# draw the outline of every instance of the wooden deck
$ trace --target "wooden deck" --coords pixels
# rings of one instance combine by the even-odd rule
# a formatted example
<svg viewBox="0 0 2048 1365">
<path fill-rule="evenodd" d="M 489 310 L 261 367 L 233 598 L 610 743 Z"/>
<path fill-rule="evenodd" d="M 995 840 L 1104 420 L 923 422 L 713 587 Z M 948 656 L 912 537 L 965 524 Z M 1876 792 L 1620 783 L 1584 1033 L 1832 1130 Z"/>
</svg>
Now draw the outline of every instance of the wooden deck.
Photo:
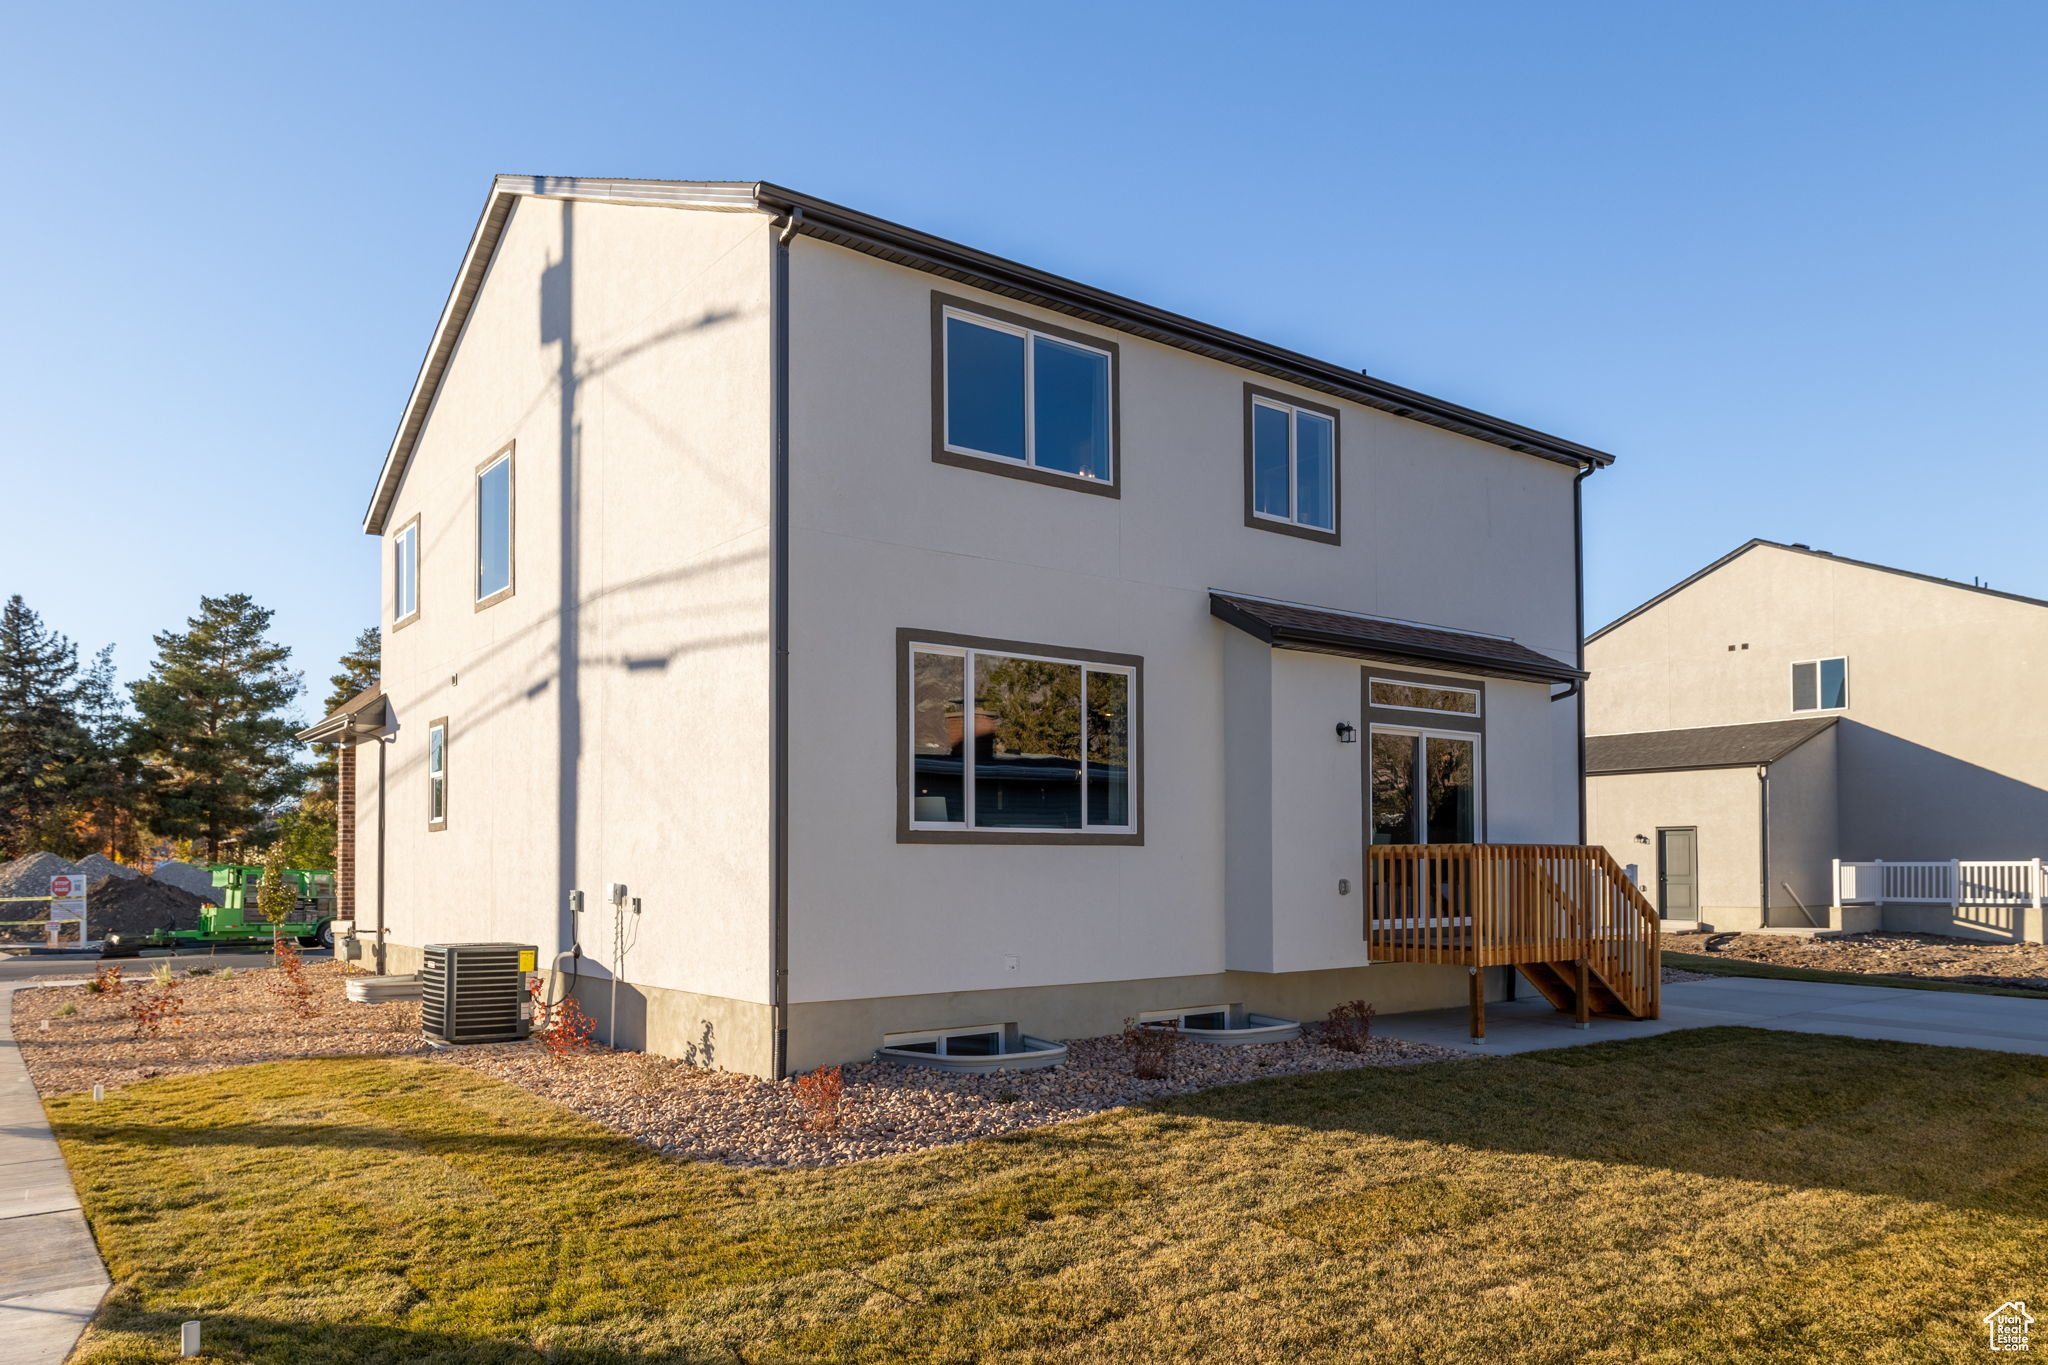
<svg viewBox="0 0 2048 1365">
<path fill-rule="evenodd" d="M 1658 1018 L 1661 974 L 1659 916 L 1604 848 L 1574 845 L 1384 845 L 1368 847 L 1365 935 L 1371 959 L 1466 967 L 1471 977 L 1472 1036 L 1484 1037 L 1483 967 L 1512 965 L 1553 1004 L 1586 1024 L 1593 1015 L 1637 1019 Z"/>
</svg>

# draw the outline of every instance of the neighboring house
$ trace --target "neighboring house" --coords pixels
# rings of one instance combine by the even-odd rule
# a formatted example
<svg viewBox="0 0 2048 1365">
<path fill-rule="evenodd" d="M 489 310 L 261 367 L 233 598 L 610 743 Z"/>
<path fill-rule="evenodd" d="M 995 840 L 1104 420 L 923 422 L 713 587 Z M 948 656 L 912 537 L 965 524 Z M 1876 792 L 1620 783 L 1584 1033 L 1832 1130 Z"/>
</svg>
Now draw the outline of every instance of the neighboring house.
<svg viewBox="0 0 2048 1365">
<path fill-rule="evenodd" d="M 1643 885 L 1669 921 L 1705 923 L 1719 929 L 1826 924 L 2041 939 L 2038 874 L 2019 866 L 2048 855 L 2048 721 L 2025 682 L 2048 658 L 2048 602 L 1756 539 L 1588 637 L 1589 838 L 1638 868 Z M 1835 880 L 1835 861 L 1860 865 Z"/>
<path fill-rule="evenodd" d="M 534 942 L 608 1030 L 617 977 L 618 1041 L 764 1075 L 866 1056 L 885 1040 L 963 1053 L 1024 1032 L 1054 1039 L 1115 1031 L 1127 1017 L 1232 1008 L 1301 1019 L 1361 996 L 1388 1012 L 1504 995 L 1514 960 L 1561 1006 L 1654 1011 L 1655 976 L 1605 943 L 1573 986 L 1558 943 L 1495 942 L 1559 884 L 1534 862 L 1474 935 L 1445 870 L 1387 888 L 1402 849 L 1423 844 L 1562 845 L 1580 841 L 1578 483 L 1606 454 L 767 184 L 499 179 L 490 196 L 377 483 L 363 527 L 384 542 L 382 690 L 306 732 L 312 740 L 383 741 L 373 761 L 351 761 L 357 929 L 390 971 L 412 970 L 430 942 Z M 1388 907 L 1369 956 L 1366 905 Z M 1504 846 L 1484 863 L 1490 877 L 1523 856 Z"/>
</svg>

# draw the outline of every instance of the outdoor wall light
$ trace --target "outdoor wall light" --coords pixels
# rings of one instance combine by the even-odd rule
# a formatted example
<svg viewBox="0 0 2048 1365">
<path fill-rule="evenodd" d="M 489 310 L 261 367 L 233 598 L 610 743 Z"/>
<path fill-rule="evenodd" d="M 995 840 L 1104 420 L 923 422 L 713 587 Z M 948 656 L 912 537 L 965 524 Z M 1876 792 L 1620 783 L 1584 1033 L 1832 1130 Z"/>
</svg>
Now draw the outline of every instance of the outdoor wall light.
<svg viewBox="0 0 2048 1365">
<path fill-rule="evenodd" d="M 1358 733 L 1355 727 L 1347 722 L 1338 722 L 1335 728 L 1336 735 L 1340 743 L 1348 744 L 1357 742 Z"/>
<path fill-rule="evenodd" d="M 1637 843 L 1648 845 L 1650 842 L 1649 836 L 1639 833 L 1633 837 Z"/>
</svg>

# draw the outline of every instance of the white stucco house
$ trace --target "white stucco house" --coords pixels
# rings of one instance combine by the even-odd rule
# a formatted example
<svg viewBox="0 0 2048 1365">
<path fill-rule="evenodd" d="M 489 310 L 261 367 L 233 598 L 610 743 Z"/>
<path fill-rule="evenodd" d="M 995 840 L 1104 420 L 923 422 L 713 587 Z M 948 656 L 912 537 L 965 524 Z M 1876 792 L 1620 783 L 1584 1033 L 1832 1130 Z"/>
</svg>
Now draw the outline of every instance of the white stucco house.
<svg viewBox="0 0 2048 1365">
<path fill-rule="evenodd" d="M 2031 942 L 2043 939 L 2041 858 L 2048 857 L 2048 721 L 2025 682 L 2048 656 L 2048 601 L 1840 556 L 1804 545 L 1752 540 L 1592 634 L 1587 645 L 1590 837 L 1638 869 L 1645 890 L 1670 922 L 1728 928 L 1902 929 Z"/>
<path fill-rule="evenodd" d="M 1564 1009 L 1655 1012 L 1654 929 L 1582 841 L 1578 482 L 1611 459 L 1593 449 L 770 184 L 500 178 L 492 188 L 362 521 L 384 545 L 382 683 L 306 735 L 343 744 L 352 800 L 342 870 L 358 936 L 388 971 L 410 971 L 430 942 L 533 942 L 617 1041 L 767 1076 L 865 1056 L 885 1043 L 966 1054 L 1023 1034 L 1053 1039 L 1114 1031 L 1126 1017 L 1243 1011 L 1308 1020 L 1353 997 L 1390 1012 L 1500 997 L 1516 967 Z"/>
</svg>

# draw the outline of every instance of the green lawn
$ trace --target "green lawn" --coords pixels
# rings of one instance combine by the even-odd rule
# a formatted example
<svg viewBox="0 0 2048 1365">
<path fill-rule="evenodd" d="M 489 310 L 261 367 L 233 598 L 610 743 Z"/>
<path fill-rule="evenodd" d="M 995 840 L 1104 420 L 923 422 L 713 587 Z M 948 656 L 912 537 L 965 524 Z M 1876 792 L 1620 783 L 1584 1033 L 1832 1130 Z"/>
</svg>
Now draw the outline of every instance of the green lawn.
<svg viewBox="0 0 2048 1365">
<path fill-rule="evenodd" d="M 753 1172 L 661 1159 L 519 1089 L 422 1058 L 280 1063 L 53 1100 L 49 1105 L 116 1287 L 78 1359 L 95 1362 L 173 1359 L 178 1322 L 203 1318 L 210 1359 L 292 1362 L 1276 1361 L 1481 1362 L 1916 1361 L 1974 1359 L 1983 1346 L 1979 1316 L 2048 1284 L 2048 1059 L 1735 1028 L 1520 1056 L 1259 1082 L 980 1143 L 829 1171 Z"/>
<path fill-rule="evenodd" d="M 1717 975 L 1752 977 L 2005 996 L 2048 1000 L 2048 991 L 2017 987 L 1998 987 L 1933 978 L 1871 973 L 1815 970 L 1754 961 L 1732 956 L 1715 956 L 1666 951 L 1661 956 L 1663 966 Z"/>
</svg>

